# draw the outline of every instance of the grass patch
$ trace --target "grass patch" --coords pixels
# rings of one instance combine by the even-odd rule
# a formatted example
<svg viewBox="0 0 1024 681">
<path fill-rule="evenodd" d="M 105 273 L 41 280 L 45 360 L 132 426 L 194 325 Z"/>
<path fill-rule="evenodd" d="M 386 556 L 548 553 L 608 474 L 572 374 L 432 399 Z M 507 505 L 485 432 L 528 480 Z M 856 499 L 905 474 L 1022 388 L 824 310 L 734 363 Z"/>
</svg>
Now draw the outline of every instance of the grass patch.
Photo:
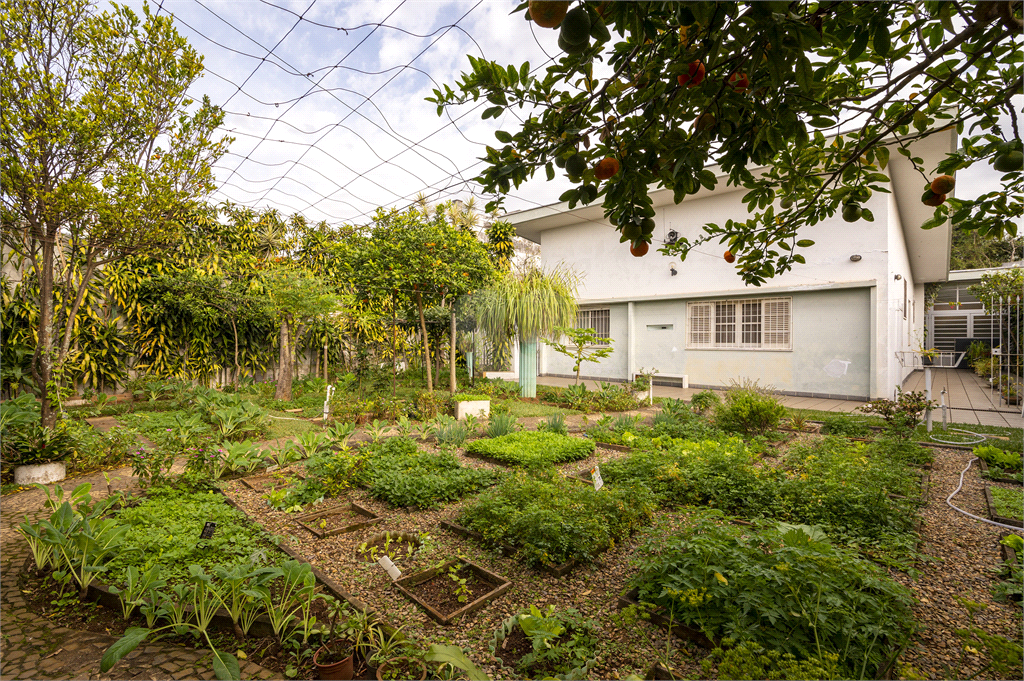
<svg viewBox="0 0 1024 681">
<path fill-rule="evenodd" d="M 1024 488 L 1009 489 L 996 487 L 989 487 L 994 504 L 996 514 L 1002 517 L 1024 520 L 1024 511 L 1021 510 L 1024 506 Z"/>
<path fill-rule="evenodd" d="M 546 417 L 555 414 L 577 414 L 581 412 L 561 407 L 539 403 L 525 402 L 516 399 L 500 400 L 492 398 L 492 413 L 495 412 L 495 405 L 500 405 L 497 410 L 503 410 L 512 415 L 518 418 L 541 417 Z"/>
<path fill-rule="evenodd" d="M 268 431 L 267 440 L 274 440 L 280 438 L 289 438 L 307 432 L 320 429 L 319 425 L 306 420 L 297 419 L 295 414 L 279 411 L 269 411 L 271 418 L 268 419 Z"/>
<path fill-rule="evenodd" d="M 593 441 L 550 432 L 522 431 L 493 438 L 476 440 L 467 447 L 467 454 L 489 458 L 508 465 L 529 467 L 549 465 L 584 459 L 594 454 L 595 445 Z"/>
</svg>

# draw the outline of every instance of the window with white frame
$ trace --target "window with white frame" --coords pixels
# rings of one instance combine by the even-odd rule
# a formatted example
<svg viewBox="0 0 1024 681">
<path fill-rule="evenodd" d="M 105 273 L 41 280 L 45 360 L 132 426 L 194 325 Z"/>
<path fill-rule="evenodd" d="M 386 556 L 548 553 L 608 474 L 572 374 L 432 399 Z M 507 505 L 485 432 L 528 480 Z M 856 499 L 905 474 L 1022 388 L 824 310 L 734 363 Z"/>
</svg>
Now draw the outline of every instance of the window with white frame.
<svg viewBox="0 0 1024 681">
<path fill-rule="evenodd" d="M 577 323 L 576 327 L 580 329 L 591 328 L 595 329 L 595 334 L 600 340 L 594 345 L 605 346 L 609 345 L 610 331 L 610 309 L 605 308 L 603 309 L 582 309 L 578 311 Z"/>
<path fill-rule="evenodd" d="M 792 350 L 791 321 L 791 298 L 775 298 L 690 302 L 687 307 L 688 326 L 685 347 L 695 349 Z"/>
</svg>

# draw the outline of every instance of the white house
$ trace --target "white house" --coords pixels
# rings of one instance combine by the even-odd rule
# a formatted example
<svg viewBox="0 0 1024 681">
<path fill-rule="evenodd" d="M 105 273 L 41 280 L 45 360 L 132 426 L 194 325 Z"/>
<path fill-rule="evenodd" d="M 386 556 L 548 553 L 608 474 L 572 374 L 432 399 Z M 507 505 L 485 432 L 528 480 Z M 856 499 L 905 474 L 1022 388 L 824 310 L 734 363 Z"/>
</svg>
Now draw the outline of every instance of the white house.
<svg viewBox="0 0 1024 681">
<path fill-rule="evenodd" d="M 899 363 L 897 352 L 916 349 L 922 340 L 925 320 L 924 283 L 947 280 L 952 228 L 919 229 L 934 211 L 920 202 L 925 179 L 903 156 L 893 152 L 888 169 L 892 194 L 877 193 L 867 202 L 875 221 L 844 222 L 839 214 L 799 233 L 801 239 L 814 239 L 816 245 L 802 251 L 808 262 L 757 287 L 745 286 L 734 267 L 722 259 L 726 246 L 706 244 L 691 252 L 684 263 L 655 251 L 673 235 L 698 238 L 703 224 L 747 219 L 742 188 L 727 186 L 725 175 L 713 167 L 720 179 L 714 191 L 705 189 L 676 205 L 670 190 L 653 190 L 656 227 L 651 251 L 643 258 L 632 257 L 598 204 L 569 210 L 564 202 L 508 215 L 520 236 L 540 244 L 542 263 L 547 267 L 563 261 L 584 276 L 579 292 L 580 327 L 593 327 L 613 341 L 614 353 L 599 364 L 585 364 L 583 374 L 598 380 L 631 379 L 641 368 L 658 370 L 657 383 L 681 385 L 685 376 L 690 387 L 722 387 L 741 379 L 755 380 L 787 394 L 850 399 L 890 396 L 912 369 Z M 950 130 L 914 143 L 913 152 L 930 169 L 956 147 L 955 131 Z M 538 368 L 540 375 L 573 376 L 571 361 L 541 344 Z"/>
</svg>

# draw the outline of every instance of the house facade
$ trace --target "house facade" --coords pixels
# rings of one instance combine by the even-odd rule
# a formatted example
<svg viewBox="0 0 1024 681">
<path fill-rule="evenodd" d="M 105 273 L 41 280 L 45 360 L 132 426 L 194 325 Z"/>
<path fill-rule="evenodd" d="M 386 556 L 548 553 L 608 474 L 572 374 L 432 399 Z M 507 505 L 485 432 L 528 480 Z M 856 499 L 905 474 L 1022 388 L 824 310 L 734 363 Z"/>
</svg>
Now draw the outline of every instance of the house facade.
<svg viewBox="0 0 1024 681">
<path fill-rule="evenodd" d="M 726 176 L 713 167 L 720 180 L 714 190 L 704 189 L 676 205 L 669 190 L 653 190 L 656 226 L 651 250 L 645 257 L 633 258 L 597 204 L 570 210 L 564 202 L 508 215 L 520 236 L 540 244 L 543 266 L 565 263 L 581 274 L 579 327 L 594 327 L 611 342 L 615 352 L 598 364 L 584 364 L 582 375 L 598 380 L 629 380 L 642 370 L 657 369 L 656 384 L 717 388 L 748 379 L 793 395 L 855 399 L 889 396 L 913 369 L 902 365 L 898 353 L 920 347 L 925 329 L 925 283 L 947 280 L 952 228 L 919 229 L 933 212 L 919 200 L 926 179 L 902 156 L 893 152 L 887 171 L 892 194 L 876 192 L 866 205 L 875 215 L 874 222 L 845 223 L 839 214 L 800 232 L 800 239 L 814 239 L 815 246 L 801 251 L 808 262 L 757 287 L 744 285 L 736 269 L 722 258 L 727 246 L 708 243 L 691 251 L 684 263 L 655 250 L 676 237 L 698 238 L 703 224 L 747 219 L 742 189 L 726 185 Z M 954 131 L 916 142 L 911 150 L 930 168 L 956 147 Z M 538 361 L 539 375 L 573 376 L 572 361 L 541 344 Z"/>
</svg>

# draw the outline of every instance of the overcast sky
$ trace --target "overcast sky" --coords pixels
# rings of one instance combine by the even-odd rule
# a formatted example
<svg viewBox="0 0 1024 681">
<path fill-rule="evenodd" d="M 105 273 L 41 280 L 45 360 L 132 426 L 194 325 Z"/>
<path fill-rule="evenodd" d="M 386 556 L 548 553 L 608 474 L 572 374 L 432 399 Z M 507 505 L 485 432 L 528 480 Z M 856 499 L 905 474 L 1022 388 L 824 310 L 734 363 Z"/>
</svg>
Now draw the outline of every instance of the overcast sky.
<svg viewBox="0 0 1024 681">
<path fill-rule="evenodd" d="M 471 180 L 482 169 L 483 144 L 497 145 L 493 132 L 499 129 L 515 132 L 520 121 L 511 112 L 496 120 L 480 120 L 486 101 L 450 108 L 440 117 L 425 98 L 444 83 L 454 85 L 460 73 L 469 69 L 467 54 L 516 65 L 528 60 L 536 69 L 558 54 L 556 30 L 532 29 L 521 13 L 511 16 L 516 0 L 441 1 L 437 0 L 163 0 L 152 1 L 153 10 L 175 15 L 177 28 L 204 57 L 206 72 L 192 88 L 196 98 L 207 95 L 227 112 L 223 131 L 236 139 L 215 169 L 219 190 L 210 198 L 258 207 L 276 207 L 287 216 L 298 211 L 310 219 L 334 223 L 365 223 L 378 206 L 407 207 L 421 191 L 434 201 L 477 196 L 481 207 L 488 199 Z M 553 203 L 569 184 L 563 177 L 547 183 L 542 173 L 507 198 L 504 206 L 509 212 Z M 992 173 L 977 172 L 960 180 L 957 194 L 977 194 L 991 186 Z M 128 3 L 139 12 L 142 2 Z"/>
</svg>

